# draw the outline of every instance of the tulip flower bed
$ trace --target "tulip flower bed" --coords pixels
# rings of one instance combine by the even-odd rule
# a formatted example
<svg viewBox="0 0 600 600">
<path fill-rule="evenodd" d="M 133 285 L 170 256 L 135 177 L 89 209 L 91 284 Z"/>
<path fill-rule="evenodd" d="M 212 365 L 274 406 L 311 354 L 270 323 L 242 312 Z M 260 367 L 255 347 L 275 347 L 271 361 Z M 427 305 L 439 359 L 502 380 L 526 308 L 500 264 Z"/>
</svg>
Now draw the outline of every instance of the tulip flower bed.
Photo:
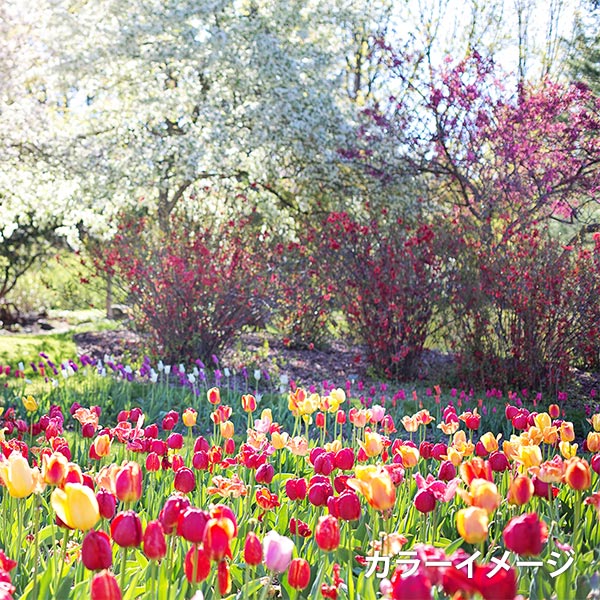
<svg viewBox="0 0 600 600">
<path fill-rule="evenodd" d="M 108 378 L 103 365 L 85 358 L 54 368 L 64 376 L 54 382 L 48 361 L 7 386 L 1 417 L 0 598 L 170 599 L 175 598 L 388 598 L 572 599 L 585 597 L 597 586 L 600 551 L 600 411 L 592 404 L 583 439 L 576 444 L 574 426 L 557 404 L 546 404 L 537 396 L 528 410 L 520 396 L 489 392 L 484 400 L 471 393 L 443 392 L 439 387 L 423 392 L 389 394 L 384 385 L 369 391 L 349 381 L 343 389 L 327 384 L 317 391 L 291 385 L 283 392 L 258 390 L 267 377 L 257 372 L 243 389 L 226 374 L 152 368 L 147 360 L 137 369 L 114 365 Z"/>
</svg>

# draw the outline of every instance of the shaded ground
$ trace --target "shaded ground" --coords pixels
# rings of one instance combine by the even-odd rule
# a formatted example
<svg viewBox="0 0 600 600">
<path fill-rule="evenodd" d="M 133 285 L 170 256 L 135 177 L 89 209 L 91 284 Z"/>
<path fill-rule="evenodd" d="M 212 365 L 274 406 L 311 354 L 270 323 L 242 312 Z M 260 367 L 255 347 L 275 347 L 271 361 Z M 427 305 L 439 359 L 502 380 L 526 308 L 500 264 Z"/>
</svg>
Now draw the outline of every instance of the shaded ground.
<svg viewBox="0 0 600 600">
<path fill-rule="evenodd" d="M 327 349 L 289 349 L 277 338 L 263 334 L 253 333 L 242 335 L 237 344 L 220 358 L 220 366 L 233 368 L 238 372 L 243 366 L 249 370 L 257 368 L 267 371 L 273 378 L 285 373 L 292 380 L 305 385 L 327 381 L 342 385 L 348 379 L 367 381 L 380 378 L 372 376 L 367 365 L 364 348 L 335 340 Z M 109 331 L 93 331 L 75 334 L 74 338 L 79 354 L 85 354 L 102 359 L 106 354 L 125 361 L 141 359 L 140 352 L 145 340 L 139 334 L 125 329 Z M 421 369 L 421 377 L 425 379 L 430 376 L 438 377 L 452 367 L 452 358 L 438 352 L 426 351 Z"/>
</svg>

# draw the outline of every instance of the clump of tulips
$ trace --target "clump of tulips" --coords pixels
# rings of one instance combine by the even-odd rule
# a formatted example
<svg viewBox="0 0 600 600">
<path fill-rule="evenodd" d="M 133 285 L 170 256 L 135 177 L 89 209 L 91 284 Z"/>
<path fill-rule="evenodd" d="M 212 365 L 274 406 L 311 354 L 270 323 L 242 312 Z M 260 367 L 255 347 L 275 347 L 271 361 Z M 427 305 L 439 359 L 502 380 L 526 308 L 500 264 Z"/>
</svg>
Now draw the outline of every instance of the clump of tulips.
<svg viewBox="0 0 600 600">
<path fill-rule="evenodd" d="M 282 587 L 289 598 L 436 598 L 576 598 L 591 587 L 596 569 L 593 556 L 600 543 L 600 413 L 590 414 L 585 438 L 576 439 L 575 428 L 555 406 L 532 412 L 522 404 L 507 404 L 503 417 L 511 435 L 484 430 L 484 401 L 463 408 L 454 394 L 444 407 L 437 385 L 430 405 L 404 415 L 397 406 L 374 405 L 367 408 L 340 388 L 329 387 L 321 394 L 294 387 L 287 396 L 287 413 L 278 413 L 252 394 L 234 397 L 215 387 L 183 410 L 165 407 L 160 419 L 149 423 L 142 407 L 123 407 L 114 422 L 104 421 L 102 406 L 62 405 L 27 395 L 22 401 L 23 419 L 14 407 L 3 414 L 13 425 L 0 442 L 1 521 L 0 598 L 90 597 L 94 600 L 129 598 L 270 598 Z"/>
</svg>

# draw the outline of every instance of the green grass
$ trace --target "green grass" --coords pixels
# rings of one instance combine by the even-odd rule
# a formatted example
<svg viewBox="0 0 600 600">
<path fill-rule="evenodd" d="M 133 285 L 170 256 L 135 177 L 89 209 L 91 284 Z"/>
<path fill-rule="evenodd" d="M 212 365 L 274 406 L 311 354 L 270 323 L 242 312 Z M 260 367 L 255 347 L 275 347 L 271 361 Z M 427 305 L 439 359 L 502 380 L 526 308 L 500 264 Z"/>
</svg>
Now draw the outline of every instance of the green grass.
<svg viewBox="0 0 600 600">
<path fill-rule="evenodd" d="M 15 365 L 22 361 L 27 366 L 31 361 L 39 362 L 39 352 L 47 353 L 55 362 L 76 356 L 76 346 L 73 340 L 73 332 L 67 332 L 58 334 L 42 334 L 38 335 L 26 334 L 8 334 L 0 335 L 0 363 L 4 364 Z"/>
</svg>

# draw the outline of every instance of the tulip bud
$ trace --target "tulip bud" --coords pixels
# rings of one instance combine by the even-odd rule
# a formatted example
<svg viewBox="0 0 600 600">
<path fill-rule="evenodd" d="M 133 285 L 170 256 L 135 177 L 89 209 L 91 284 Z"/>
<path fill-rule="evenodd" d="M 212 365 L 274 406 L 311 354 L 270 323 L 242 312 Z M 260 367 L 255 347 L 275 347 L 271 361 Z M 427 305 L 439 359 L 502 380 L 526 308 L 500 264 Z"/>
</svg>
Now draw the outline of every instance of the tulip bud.
<svg viewBox="0 0 600 600">
<path fill-rule="evenodd" d="M 549 415 L 552 419 L 556 419 L 560 417 L 560 408 L 559 406 L 555 404 L 551 404 L 549 407 L 548 411 Z"/>
<path fill-rule="evenodd" d="M 262 555 L 263 555 L 261 542 L 254 532 L 249 532 L 247 535 L 244 546 L 244 561 L 247 565 L 256 566 L 262 562 Z"/>
<path fill-rule="evenodd" d="M 182 467 L 176 472 L 174 482 L 174 488 L 179 491 L 185 494 L 192 492 L 196 486 L 196 481 L 195 476 L 191 469 L 186 467 Z"/>
<path fill-rule="evenodd" d="M 159 519 L 163 527 L 165 534 L 170 535 L 177 528 L 180 516 L 190 505 L 190 501 L 182 495 L 176 494 L 168 497 L 159 515 Z"/>
<path fill-rule="evenodd" d="M 188 507 L 179 515 L 177 529 L 177 533 L 192 543 L 199 544 L 202 542 L 206 525 L 210 518 L 210 514 L 198 508 L 191 507 Z"/>
<path fill-rule="evenodd" d="M 518 505 L 520 506 L 526 504 L 532 498 L 534 491 L 534 484 L 527 476 L 519 475 L 510 484 L 508 495 L 508 500 L 509 504 Z"/>
<path fill-rule="evenodd" d="M 134 502 L 140 499 L 142 492 L 142 473 L 139 464 L 133 461 L 130 461 L 123 464 L 119 470 L 115 478 L 115 490 L 117 498 L 124 503 Z"/>
<path fill-rule="evenodd" d="M 442 462 L 439 469 L 438 475 L 438 479 L 442 481 L 449 481 L 455 478 L 457 474 L 456 467 L 451 461 L 447 460 Z"/>
<path fill-rule="evenodd" d="M 300 501 L 306 498 L 308 486 L 306 480 L 302 478 L 297 479 L 288 479 L 285 485 L 287 497 L 292 501 L 296 500 Z"/>
<path fill-rule="evenodd" d="M 331 515 L 327 515 L 319 518 L 315 532 L 315 541 L 320 548 L 325 551 L 331 551 L 337 549 L 340 543 L 340 535 L 339 522 L 337 518 Z"/>
<path fill-rule="evenodd" d="M 182 434 L 177 432 L 173 432 L 168 436 L 167 440 L 167 444 L 168 448 L 173 449 L 182 449 L 184 441 Z"/>
<path fill-rule="evenodd" d="M 288 571 L 288 582 L 291 587 L 297 590 L 303 590 L 309 585 L 311 574 L 309 562 L 302 558 L 296 558 L 291 561 Z"/>
<path fill-rule="evenodd" d="M 94 575 L 90 584 L 90 596 L 91 600 L 122 600 L 122 595 L 117 580 L 111 572 L 104 570 Z"/>
<path fill-rule="evenodd" d="M 346 490 L 337 498 L 337 510 L 339 518 L 346 521 L 354 521 L 360 519 L 361 513 L 361 508 L 360 501 L 357 494 L 351 490 Z"/>
<path fill-rule="evenodd" d="M 86 568 L 93 571 L 107 569 L 112 566 L 112 551 L 110 537 L 103 531 L 89 531 L 84 538 L 81 547 L 81 558 L 83 563 Z"/>
<path fill-rule="evenodd" d="M 269 485 L 272 481 L 275 473 L 273 465 L 269 463 L 264 463 L 256 469 L 255 478 L 257 483 Z"/>
<path fill-rule="evenodd" d="M 599 474 L 600 474 L 600 454 L 597 454 L 592 457 L 591 462 L 591 466 L 594 471 Z"/>
<path fill-rule="evenodd" d="M 155 520 L 147 523 L 143 538 L 143 550 L 146 556 L 151 560 L 161 560 L 165 556 L 167 551 L 164 530 L 159 520 Z"/>
<path fill-rule="evenodd" d="M 209 456 L 207 452 L 203 451 L 195 452 L 192 461 L 192 466 L 197 470 L 207 470 L 209 466 Z"/>
<path fill-rule="evenodd" d="M 107 490 L 101 488 L 96 494 L 96 498 L 98 503 L 99 509 L 99 513 L 101 517 L 108 520 L 112 519 L 115 513 L 117 500 L 113 494 Z"/>
<path fill-rule="evenodd" d="M 493 472 L 502 472 L 509 469 L 509 464 L 508 460 L 506 456 L 503 452 L 497 451 L 492 453 L 489 457 L 488 462 Z"/>
<path fill-rule="evenodd" d="M 191 408 L 188 408 L 183 412 L 182 419 L 183 422 L 186 427 L 192 427 L 196 424 L 197 418 L 197 411 Z"/>
<path fill-rule="evenodd" d="M 112 538 L 115 543 L 122 547 L 136 547 L 140 545 L 142 541 L 142 526 L 139 516 L 132 510 L 128 510 L 117 514 L 111 523 L 110 529 Z"/>
<path fill-rule="evenodd" d="M 146 458 L 145 466 L 147 471 L 151 472 L 155 472 L 159 470 L 161 466 L 159 456 L 154 452 L 150 452 Z"/>
<path fill-rule="evenodd" d="M 210 560 L 217 562 L 226 557 L 232 558 L 229 544 L 235 533 L 234 525 L 229 518 L 222 517 L 220 518 L 211 518 L 206 524 L 203 535 L 203 540 L 202 544 Z"/>
<path fill-rule="evenodd" d="M 591 474 L 589 465 L 585 459 L 573 458 L 567 462 L 567 466 L 564 475 L 564 479 L 569 486 L 570 487 L 575 490 L 587 490 L 591 485 Z"/>
<path fill-rule="evenodd" d="M 335 467 L 341 470 L 348 471 L 354 468 L 355 461 L 354 450 L 351 448 L 343 448 L 335 454 L 334 463 Z"/>
</svg>

